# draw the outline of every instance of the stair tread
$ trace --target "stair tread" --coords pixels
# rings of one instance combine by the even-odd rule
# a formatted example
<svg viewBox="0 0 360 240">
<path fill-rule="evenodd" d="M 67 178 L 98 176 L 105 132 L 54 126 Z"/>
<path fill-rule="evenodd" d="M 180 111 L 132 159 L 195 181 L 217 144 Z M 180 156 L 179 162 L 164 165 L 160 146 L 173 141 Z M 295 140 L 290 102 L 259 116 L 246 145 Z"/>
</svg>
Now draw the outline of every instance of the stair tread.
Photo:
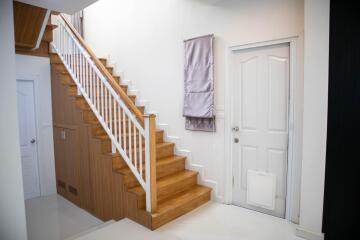
<svg viewBox="0 0 360 240">
<path fill-rule="evenodd" d="M 156 147 L 159 148 L 170 146 L 175 145 L 175 143 L 169 142 L 164 142 L 160 143 L 156 143 Z M 116 157 L 121 155 L 117 152 L 115 153 L 103 153 L 106 154 L 111 155 L 112 157 Z M 157 159 L 157 162 L 159 159 L 161 158 Z M 144 152 L 144 149 L 143 150 Z"/>
<path fill-rule="evenodd" d="M 159 159 L 158 159 L 156 163 L 158 167 L 159 166 L 160 166 L 173 163 L 174 162 L 181 161 L 186 158 L 185 156 L 175 155 L 167 157 Z M 116 169 L 116 172 L 118 172 L 122 174 L 127 175 L 132 174 L 132 172 L 129 167 L 124 167 L 120 169 Z M 143 170 L 144 171 L 145 171 L 144 167 Z"/>
<path fill-rule="evenodd" d="M 179 207 L 184 206 L 186 203 L 195 199 L 201 195 L 206 194 L 211 191 L 211 188 L 206 187 L 201 185 L 196 185 L 185 191 L 175 195 L 159 204 L 158 205 L 156 212 L 152 214 L 152 217 L 156 218 L 169 211 L 170 210 L 175 209 Z"/>
<path fill-rule="evenodd" d="M 106 133 L 105 135 L 94 136 L 96 137 L 94 138 L 97 138 L 101 140 L 110 140 L 110 139 Z M 156 133 L 161 133 L 165 130 L 162 129 L 156 129 Z M 127 136 L 130 134 L 126 133 L 126 137 Z M 139 135 L 139 133 L 136 134 Z"/>
<path fill-rule="evenodd" d="M 48 23 L 46 26 L 47 29 L 53 30 L 59 26 L 54 24 Z M 57 55 L 56 52 L 55 54 Z"/>
<path fill-rule="evenodd" d="M 182 171 L 177 173 L 171 174 L 173 175 L 166 176 L 157 180 L 157 188 L 160 189 L 168 185 L 173 184 L 180 181 L 184 180 L 184 179 L 192 177 L 198 175 L 198 172 L 186 169 Z M 142 186 L 138 186 L 127 190 L 139 196 L 145 195 L 145 192 Z"/>
<path fill-rule="evenodd" d="M 97 120 L 88 120 L 87 122 L 90 124 L 99 124 L 100 126 L 100 122 Z M 144 106 L 137 106 L 137 108 L 141 108 Z M 89 111 L 93 112 L 92 111 L 91 108 Z M 114 122 L 113 118 L 112 121 L 113 122 Z M 118 121 L 118 120 L 119 119 L 115 120 Z M 122 118 L 121 121 L 123 121 Z M 128 121 L 127 119 L 126 121 Z"/>
</svg>

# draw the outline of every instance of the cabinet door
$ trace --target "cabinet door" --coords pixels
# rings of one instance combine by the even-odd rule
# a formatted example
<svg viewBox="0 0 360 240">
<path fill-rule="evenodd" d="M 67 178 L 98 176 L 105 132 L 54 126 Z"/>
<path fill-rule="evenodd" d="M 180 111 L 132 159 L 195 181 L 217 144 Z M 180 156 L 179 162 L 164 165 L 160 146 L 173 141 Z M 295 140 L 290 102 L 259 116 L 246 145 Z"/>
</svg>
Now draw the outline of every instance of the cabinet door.
<svg viewBox="0 0 360 240">
<path fill-rule="evenodd" d="M 67 164 L 65 153 L 65 140 L 66 134 L 65 129 L 60 127 L 54 126 L 53 130 L 54 132 L 53 136 L 54 138 L 54 142 L 55 164 L 56 176 L 57 190 L 58 194 L 62 195 L 62 196 L 66 197 L 67 193 L 67 167 L 66 162 Z"/>
<path fill-rule="evenodd" d="M 79 187 L 80 179 L 80 149 L 78 133 L 78 129 L 66 129 L 65 154 L 66 161 L 67 183 L 67 191 L 68 199 L 76 204 L 80 205 L 80 191 Z"/>
</svg>

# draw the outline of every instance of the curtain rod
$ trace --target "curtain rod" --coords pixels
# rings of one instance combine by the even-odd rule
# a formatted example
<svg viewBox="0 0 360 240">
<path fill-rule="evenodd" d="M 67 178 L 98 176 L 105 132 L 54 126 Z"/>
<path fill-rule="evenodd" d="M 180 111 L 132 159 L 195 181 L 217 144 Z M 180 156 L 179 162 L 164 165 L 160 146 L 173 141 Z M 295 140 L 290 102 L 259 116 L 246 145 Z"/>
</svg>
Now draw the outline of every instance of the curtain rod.
<svg viewBox="0 0 360 240">
<path fill-rule="evenodd" d="M 196 39 L 206 37 L 214 37 L 214 34 L 209 34 L 201 36 L 190 38 L 182 41 L 185 42 Z"/>
</svg>

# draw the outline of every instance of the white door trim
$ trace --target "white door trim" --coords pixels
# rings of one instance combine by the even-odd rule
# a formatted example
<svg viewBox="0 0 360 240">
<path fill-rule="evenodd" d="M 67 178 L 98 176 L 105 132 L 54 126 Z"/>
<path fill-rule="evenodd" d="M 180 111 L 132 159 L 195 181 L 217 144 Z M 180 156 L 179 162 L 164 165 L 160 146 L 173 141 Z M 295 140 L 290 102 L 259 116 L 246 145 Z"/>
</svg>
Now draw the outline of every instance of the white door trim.
<svg viewBox="0 0 360 240">
<path fill-rule="evenodd" d="M 232 77 L 233 67 L 231 57 L 234 52 L 240 50 L 267 46 L 288 43 L 290 47 L 290 78 L 289 111 L 289 135 L 287 185 L 286 208 L 285 218 L 294 222 L 298 222 L 299 218 L 299 202 L 300 182 L 298 178 L 300 175 L 300 168 L 295 166 L 302 166 L 298 164 L 301 160 L 300 151 L 294 151 L 295 146 L 294 143 L 297 135 L 301 127 L 301 119 L 297 120 L 295 118 L 295 111 L 301 114 L 296 114 L 297 117 L 302 116 L 300 106 L 302 105 L 295 102 L 295 95 L 299 96 L 301 89 L 299 89 L 295 83 L 299 80 L 297 72 L 298 65 L 297 46 L 298 36 L 266 41 L 230 46 L 229 45 L 226 58 L 227 64 L 227 70 L 225 82 L 225 164 L 225 203 L 232 204 L 232 193 L 233 189 L 232 184 L 233 173 L 232 169 L 233 157 L 233 153 L 232 134 L 231 129 L 234 123 L 234 116 L 232 112 L 233 106 L 233 96 L 232 92 L 234 79 Z"/>
<path fill-rule="evenodd" d="M 35 115 L 34 113 L 35 120 L 36 142 L 36 148 L 35 155 L 38 169 L 39 187 L 40 192 L 40 196 L 43 196 L 43 189 L 42 185 L 43 185 L 42 181 L 43 181 L 42 177 L 43 175 L 40 164 L 41 164 L 39 157 L 39 150 L 40 136 L 38 120 L 39 112 L 38 105 L 39 107 L 38 90 L 38 80 L 39 76 L 38 75 L 24 74 L 17 74 L 16 77 L 16 81 L 29 81 L 33 82 L 34 100 L 34 107 Z"/>
</svg>

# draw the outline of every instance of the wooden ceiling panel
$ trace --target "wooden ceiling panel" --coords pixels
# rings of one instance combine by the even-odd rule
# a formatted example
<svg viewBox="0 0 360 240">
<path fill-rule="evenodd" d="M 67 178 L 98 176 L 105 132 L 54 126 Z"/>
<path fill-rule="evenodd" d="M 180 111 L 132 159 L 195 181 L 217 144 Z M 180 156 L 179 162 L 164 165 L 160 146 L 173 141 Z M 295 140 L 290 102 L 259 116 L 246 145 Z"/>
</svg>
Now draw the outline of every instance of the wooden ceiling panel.
<svg viewBox="0 0 360 240">
<path fill-rule="evenodd" d="M 19 47 L 31 49 L 36 47 L 37 41 L 41 33 L 41 29 L 47 13 L 47 9 L 42 8 L 15 1 L 14 2 L 14 17 L 15 39 L 15 45 Z"/>
</svg>

